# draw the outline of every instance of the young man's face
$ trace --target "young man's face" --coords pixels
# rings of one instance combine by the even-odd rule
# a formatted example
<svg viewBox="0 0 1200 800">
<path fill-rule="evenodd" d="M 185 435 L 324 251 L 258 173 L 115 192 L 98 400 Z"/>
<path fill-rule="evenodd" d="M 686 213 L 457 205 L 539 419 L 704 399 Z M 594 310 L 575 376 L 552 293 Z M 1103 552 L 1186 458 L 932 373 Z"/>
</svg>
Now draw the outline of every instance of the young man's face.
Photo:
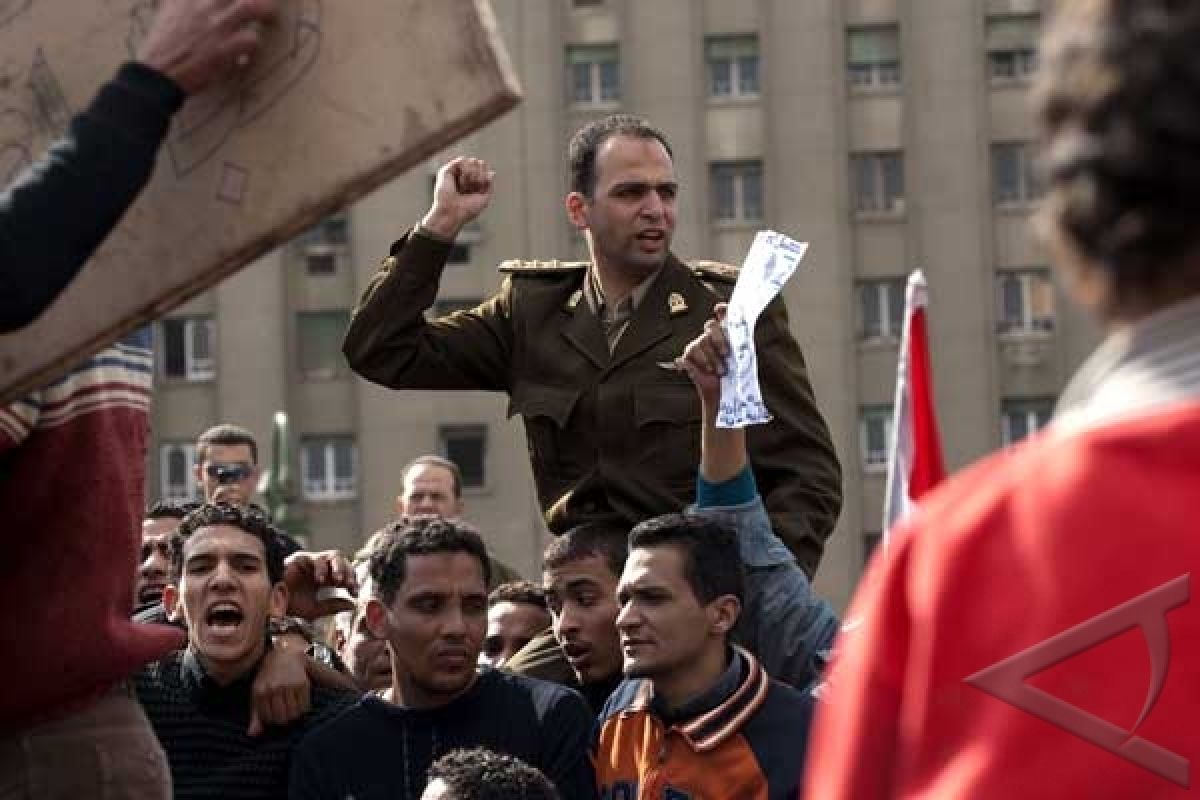
<svg viewBox="0 0 1200 800">
<path fill-rule="evenodd" d="M 623 660 L 623 671 L 626 677 L 662 679 L 679 677 L 700 662 L 710 646 L 724 648 L 724 641 L 711 636 L 711 621 L 706 607 L 700 603 L 685 577 L 685 555 L 681 548 L 671 545 L 636 549 L 631 551 L 619 583 L 617 593 L 620 609 L 616 621 Z"/>
<path fill-rule="evenodd" d="M 207 503 L 225 503 L 237 506 L 247 506 L 254 492 L 260 475 L 250 447 L 244 444 L 230 445 L 204 445 L 204 455 L 196 467 L 196 478 L 203 491 Z M 235 479 L 222 482 L 219 473 L 223 471 L 228 475 L 232 473 Z"/>
<path fill-rule="evenodd" d="M 168 582 L 170 574 L 170 565 L 167 541 L 169 534 L 177 528 L 181 520 L 173 517 L 165 517 L 143 520 L 142 533 L 141 558 L 137 572 L 135 586 L 135 603 L 140 607 L 156 604 L 161 600 L 164 589 Z"/>
<path fill-rule="evenodd" d="M 411 517 L 436 516 L 445 519 L 455 519 L 462 515 L 463 507 L 462 499 L 455 494 L 453 473 L 443 467 L 433 464 L 419 464 L 409 470 L 405 477 L 401 493 L 397 498 L 397 513 L 399 517 Z"/>
<path fill-rule="evenodd" d="M 173 618 L 183 617 L 188 624 L 189 642 L 212 677 L 220 683 L 227 683 L 247 673 L 263 655 L 268 619 L 286 613 L 287 591 L 283 582 L 272 585 L 267 569 L 265 547 L 259 538 L 232 525 L 213 525 L 196 530 L 184 543 L 182 570 L 178 585 L 169 585 L 164 592 L 164 603 Z"/>
<path fill-rule="evenodd" d="M 530 603 L 503 601 L 489 607 L 487 630 L 479 663 L 497 668 L 502 667 L 510 658 L 550 625 L 551 618 L 546 609 Z"/>
<path fill-rule="evenodd" d="M 657 139 L 617 134 L 608 138 L 597 149 L 595 165 L 595 184 L 591 199 L 573 191 L 567 200 L 568 214 L 575 225 L 588 231 L 597 257 L 613 267 L 628 270 L 638 277 L 648 275 L 664 263 L 668 254 L 676 223 L 676 205 L 677 183 L 671 157 Z"/>
<path fill-rule="evenodd" d="M 554 633 L 578 679 L 584 684 L 602 683 L 621 675 L 622 660 L 616 622 L 619 609 L 616 600 L 618 576 L 614 575 L 605 559 L 599 555 L 588 555 L 559 567 L 543 571 L 543 583 L 552 613 Z"/>
<path fill-rule="evenodd" d="M 367 608 L 367 620 L 371 633 L 388 641 L 394 672 L 393 686 L 399 689 L 397 700 L 410 707 L 432 707 L 446 704 L 472 685 L 487 623 L 487 593 L 482 564 L 473 554 L 463 552 L 408 555 L 404 578 L 389 606 L 378 599 L 369 600 Z"/>
</svg>

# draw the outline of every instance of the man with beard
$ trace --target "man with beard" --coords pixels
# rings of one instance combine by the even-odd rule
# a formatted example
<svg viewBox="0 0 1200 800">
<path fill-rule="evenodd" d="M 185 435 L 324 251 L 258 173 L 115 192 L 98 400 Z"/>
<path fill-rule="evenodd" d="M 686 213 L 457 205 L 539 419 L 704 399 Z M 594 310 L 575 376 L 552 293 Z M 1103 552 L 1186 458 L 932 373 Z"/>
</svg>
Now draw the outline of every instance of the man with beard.
<svg viewBox="0 0 1200 800">
<path fill-rule="evenodd" d="M 523 417 L 540 504 L 550 530 L 558 535 L 583 522 L 616 514 L 629 527 L 649 516 L 682 509 L 694 499 L 692 475 L 699 458 L 700 408 L 684 376 L 661 368 L 698 335 L 716 303 L 729 298 L 738 270 L 711 262 L 684 263 L 671 253 L 678 185 L 670 146 L 664 134 L 640 118 L 617 114 L 588 124 L 573 137 L 568 150 L 571 190 L 564 201 L 569 222 L 587 238 L 590 263 L 508 262 L 500 268 L 508 275 L 499 293 L 474 309 L 427 321 L 424 314 L 436 298 L 440 276 L 456 235 L 485 209 L 492 194 L 493 174 L 485 162 L 474 158 L 455 159 L 439 170 L 432 206 L 417 227 L 396 243 L 354 313 L 342 348 L 351 367 L 367 380 L 395 389 L 501 390 L 510 396 L 510 413 Z M 776 418 L 752 432 L 749 452 L 773 526 L 811 577 L 841 506 L 840 468 L 809 382 L 800 348 L 790 332 L 782 299 L 771 303 L 757 330 L 764 398 Z"/>
<path fill-rule="evenodd" d="M 311 710 L 293 723 L 273 728 L 269 736 L 249 736 L 252 685 L 265 653 L 269 623 L 282 617 L 287 605 L 287 587 L 283 580 L 283 556 L 271 527 L 259 513 L 227 505 L 205 505 L 187 516 L 171 539 L 171 579 L 162 596 L 170 616 L 187 622 L 188 647 L 142 669 L 135 678 L 136 691 L 170 763 L 175 797 L 274 798 L 286 795 L 288 765 L 293 747 L 308 729 L 356 701 L 358 694 L 317 687 L 311 689 Z"/>
<path fill-rule="evenodd" d="M 379 694 L 367 694 L 355 707 L 306 737 L 295 753 L 288 795 L 296 800 L 351 796 L 416 800 L 424 789 L 429 766 L 442 754 L 457 748 L 481 747 L 519 757 L 549 777 L 564 797 L 589 799 L 596 791 L 586 749 L 592 718 L 578 695 L 557 685 L 516 676 L 497 670 L 475 670 L 486 627 L 488 562 L 481 538 L 465 524 L 434 517 L 397 522 L 372 552 L 370 564 L 372 595 L 366 606 L 366 623 L 375 636 L 386 640 L 393 668 L 391 687 Z"/>
</svg>

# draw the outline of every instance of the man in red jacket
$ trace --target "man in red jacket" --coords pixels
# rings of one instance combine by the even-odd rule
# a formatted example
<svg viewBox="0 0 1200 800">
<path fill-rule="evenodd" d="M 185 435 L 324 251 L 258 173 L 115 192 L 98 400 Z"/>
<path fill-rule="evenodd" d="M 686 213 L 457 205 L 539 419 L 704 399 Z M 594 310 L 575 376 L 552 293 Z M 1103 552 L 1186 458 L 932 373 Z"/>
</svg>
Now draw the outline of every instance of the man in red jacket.
<svg viewBox="0 0 1200 800">
<path fill-rule="evenodd" d="M 1065 0 L 1045 42 L 1037 105 L 1045 137 L 1046 201 L 1041 226 L 1072 295 L 1107 326 L 1109 338 L 1070 383 L 1050 428 L 1033 440 L 986 460 L 939 488 L 895 531 L 889 552 L 872 565 L 850 613 L 862 626 L 843 635 L 808 753 L 807 798 L 1169 798 L 1189 796 L 1190 764 L 1200 758 L 1200 605 L 1190 601 L 1190 573 L 1200 562 L 1196 502 L 1200 494 L 1200 153 L 1200 4 L 1166 0 Z"/>
</svg>

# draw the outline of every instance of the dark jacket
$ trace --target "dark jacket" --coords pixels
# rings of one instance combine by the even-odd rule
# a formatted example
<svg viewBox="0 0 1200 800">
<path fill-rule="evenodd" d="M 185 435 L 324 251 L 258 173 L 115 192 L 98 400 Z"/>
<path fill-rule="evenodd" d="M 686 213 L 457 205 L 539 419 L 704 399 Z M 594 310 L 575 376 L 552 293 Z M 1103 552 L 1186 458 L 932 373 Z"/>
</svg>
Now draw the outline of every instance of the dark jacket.
<svg viewBox="0 0 1200 800">
<path fill-rule="evenodd" d="M 394 389 L 477 389 L 508 392 L 511 413 L 523 416 L 540 503 L 552 532 L 560 533 L 585 520 L 619 513 L 631 526 L 645 517 L 681 510 L 694 499 L 694 471 L 700 457 L 700 405 L 687 375 L 657 366 L 678 357 L 712 315 L 714 304 L 730 298 L 737 269 L 705 261 L 688 266 L 671 256 L 645 296 L 611 356 L 599 321 L 580 294 L 587 264 L 508 262 L 500 268 L 508 274 L 499 292 L 477 308 L 427 322 L 423 314 L 433 303 L 450 245 L 412 233 L 397 242 L 356 309 L 342 348 L 352 368 L 364 378 Z M 764 399 L 774 417 L 770 424 L 753 427 L 748 436 L 750 459 L 773 526 L 809 574 L 814 572 L 841 507 L 840 469 L 825 422 L 816 406 L 801 351 L 789 330 L 784 305 L 778 298 L 762 317 L 755 334 Z"/>
</svg>

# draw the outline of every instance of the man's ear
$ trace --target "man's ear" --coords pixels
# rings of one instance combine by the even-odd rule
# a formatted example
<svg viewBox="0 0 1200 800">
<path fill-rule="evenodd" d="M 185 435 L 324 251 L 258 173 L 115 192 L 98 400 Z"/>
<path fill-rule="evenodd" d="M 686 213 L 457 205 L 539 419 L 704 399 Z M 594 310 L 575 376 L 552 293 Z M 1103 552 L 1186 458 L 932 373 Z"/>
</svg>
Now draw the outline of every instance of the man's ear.
<svg viewBox="0 0 1200 800">
<path fill-rule="evenodd" d="M 387 638 L 387 610 L 383 603 L 380 599 L 372 597 L 368 600 L 364 610 L 366 626 L 374 638 L 381 639 Z"/>
<path fill-rule="evenodd" d="M 578 192 L 572 191 L 566 196 L 565 205 L 568 218 L 572 225 L 581 230 L 586 229 L 589 225 L 586 213 L 587 200 L 584 195 Z"/>
<path fill-rule="evenodd" d="M 164 588 L 162 596 L 162 603 L 170 621 L 177 622 L 181 620 L 183 616 L 183 609 L 180 600 L 181 595 L 177 586 L 173 583 L 169 583 Z"/>
<path fill-rule="evenodd" d="M 712 633 L 723 637 L 728 636 L 735 626 L 741 612 L 741 602 L 733 595 L 723 595 L 714 599 L 708 606 L 710 629 Z"/>
<path fill-rule="evenodd" d="M 405 515 L 405 505 L 402 494 L 398 494 L 395 499 L 395 515 L 397 519 L 403 518 Z"/>
<path fill-rule="evenodd" d="M 272 587 L 269 599 L 269 615 L 274 618 L 282 617 L 286 615 L 288 604 L 289 596 L 287 587 L 285 583 L 281 581 Z"/>
</svg>

